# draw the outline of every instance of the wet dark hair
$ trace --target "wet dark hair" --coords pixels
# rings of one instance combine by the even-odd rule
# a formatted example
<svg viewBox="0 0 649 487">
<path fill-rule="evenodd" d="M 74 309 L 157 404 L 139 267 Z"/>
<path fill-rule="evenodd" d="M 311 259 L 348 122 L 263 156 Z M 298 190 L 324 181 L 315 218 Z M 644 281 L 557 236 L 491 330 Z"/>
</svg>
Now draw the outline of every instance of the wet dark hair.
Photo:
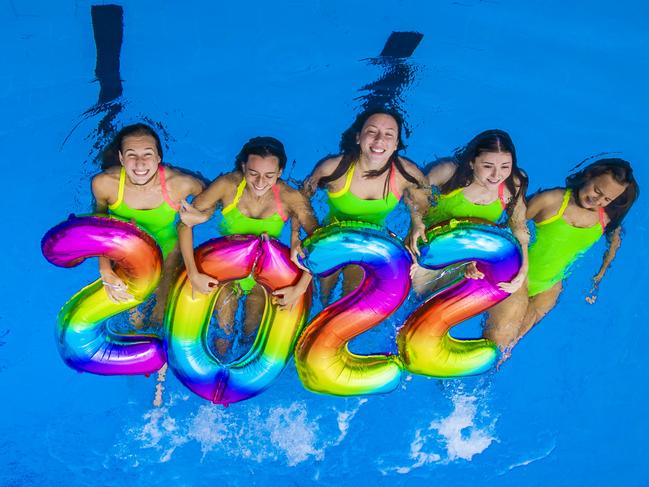
<svg viewBox="0 0 649 487">
<path fill-rule="evenodd" d="M 120 165 L 119 154 L 122 148 L 123 142 L 125 138 L 133 136 L 150 136 L 154 138 L 159 157 L 162 161 L 163 156 L 163 152 L 160 138 L 153 128 L 143 123 L 138 123 L 123 127 L 115 136 L 104 150 L 101 156 L 101 168 L 106 169 L 113 166 Z"/>
<path fill-rule="evenodd" d="M 446 194 L 458 188 L 470 186 L 474 179 L 474 173 L 471 163 L 480 155 L 484 153 L 509 153 L 512 157 L 512 170 L 510 176 L 505 180 L 505 184 L 512 197 L 506 208 L 507 215 L 511 217 L 515 204 L 519 197 L 525 198 L 528 182 L 528 177 L 518 166 L 515 147 L 511 138 L 507 132 L 499 129 L 491 129 L 482 132 L 474 137 L 466 146 L 456 149 L 452 160 L 457 166 L 456 171 L 448 181 L 441 185 L 440 190 L 442 194 Z M 520 186 L 516 188 L 515 178 Z"/>
<path fill-rule="evenodd" d="M 390 116 L 395 120 L 398 130 L 398 143 L 396 149 L 384 166 L 376 170 L 367 171 L 364 176 L 370 178 L 374 178 L 379 176 L 388 170 L 393 164 L 399 173 L 403 175 L 406 180 L 417 185 L 422 184 L 416 178 L 408 173 L 399 159 L 398 152 L 406 147 L 402 140 L 403 125 L 404 125 L 402 116 L 397 112 L 393 110 L 382 108 L 373 108 L 364 111 L 357 116 L 351 126 L 343 132 L 340 142 L 340 150 L 342 154 L 342 158 L 335 170 L 331 174 L 320 179 L 318 183 L 318 187 L 323 187 L 327 184 L 338 179 L 346 173 L 351 165 L 353 163 L 359 159 L 361 151 L 356 139 L 368 119 L 374 115 L 383 114 Z M 388 181 L 386 180 L 385 195 L 389 190 Z"/>
<path fill-rule="evenodd" d="M 589 180 L 600 175 L 609 174 L 617 183 L 627 186 L 623 193 L 605 207 L 603 208 L 610 220 L 606 228 L 606 233 L 609 238 L 620 225 L 631 207 L 635 202 L 639 195 L 639 187 L 634 177 L 632 168 L 629 162 L 625 160 L 617 158 L 604 158 L 596 161 L 590 164 L 576 173 L 569 175 L 566 179 L 566 186 L 571 189 L 577 198 L 580 190 Z"/>
<path fill-rule="evenodd" d="M 284 145 L 276 138 L 268 136 L 258 136 L 250 139 L 243 147 L 235 159 L 235 165 L 236 169 L 243 172 L 242 165 L 247 162 L 249 155 L 257 155 L 263 157 L 276 156 L 279 161 L 279 169 L 283 170 L 287 161 Z"/>
</svg>

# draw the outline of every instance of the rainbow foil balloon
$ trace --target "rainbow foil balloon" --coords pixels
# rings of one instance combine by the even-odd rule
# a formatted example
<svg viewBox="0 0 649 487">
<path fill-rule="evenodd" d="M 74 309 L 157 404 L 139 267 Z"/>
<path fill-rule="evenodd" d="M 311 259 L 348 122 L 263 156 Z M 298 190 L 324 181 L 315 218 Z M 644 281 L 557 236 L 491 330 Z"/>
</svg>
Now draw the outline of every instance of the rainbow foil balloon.
<svg viewBox="0 0 649 487">
<path fill-rule="evenodd" d="M 298 336 L 308 314 L 311 295 L 310 289 L 289 309 L 283 310 L 271 302 L 269 295 L 276 290 L 297 283 L 302 273 L 291 261 L 288 248 L 276 241 L 264 237 L 235 235 L 208 241 L 195 250 L 196 263 L 199 270 L 223 283 L 252 275 L 266 292 L 266 303 L 257 335 L 249 352 L 235 362 L 228 364 L 221 363 L 209 349 L 207 339 L 208 329 L 218 295 L 224 287 L 220 284 L 212 294 L 192 293 L 191 285 L 185 272 L 181 275 L 170 294 L 165 319 L 167 334 L 166 342 L 169 364 L 180 381 L 198 395 L 215 403 L 228 404 L 253 397 L 269 387 L 281 372 L 290 358 Z"/>
<path fill-rule="evenodd" d="M 162 340 L 152 336 L 115 334 L 105 325 L 106 319 L 140 304 L 155 290 L 160 279 L 162 264 L 161 251 L 151 236 L 133 224 L 104 216 L 73 217 L 48 231 L 41 241 L 42 253 L 50 263 L 63 267 L 74 267 L 89 257 L 104 256 L 114 263 L 116 273 L 125 283 L 134 300 L 124 303 L 115 303 L 110 300 L 100 279 L 76 293 L 63 307 L 58 316 L 56 338 L 60 354 L 66 363 L 77 370 L 106 375 L 121 374 L 149 374 L 159 369 L 165 362 Z"/>
<path fill-rule="evenodd" d="M 387 318 L 402 304 L 410 288 L 409 270 L 411 260 L 403 245 L 379 226 L 355 222 L 342 222 L 319 229 L 303 243 L 303 248 L 307 256 L 304 263 L 315 275 L 325 276 L 349 264 L 361 266 L 365 274 L 359 288 L 326 308 L 314 318 L 299 339 L 295 352 L 297 371 L 305 387 L 309 390 L 336 395 L 349 395 L 383 393 L 393 390 L 399 383 L 402 370 L 398 357 L 382 354 L 363 356 L 351 353 L 348 348 L 349 341 Z"/>
<path fill-rule="evenodd" d="M 506 298 L 509 294 L 499 289 L 497 283 L 508 282 L 518 274 L 522 260 L 519 244 L 509 232 L 490 222 L 475 219 L 449 220 L 427 230 L 428 243 L 421 247 L 420 265 L 433 269 L 440 269 L 456 263 L 475 261 L 479 270 L 485 274 L 484 279 L 467 279 L 462 276 L 445 287 L 434 291 L 431 297 L 410 316 L 399 332 L 397 339 L 400 356 L 406 368 L 413 373 L 442 378 L 478 374 L 490 369 L 498 354 L 497 346 L 487 339 L 467 340 L 458 340 L 450 336 L 449 331 L 455 325 L 482 312 Z"/>
</svg>

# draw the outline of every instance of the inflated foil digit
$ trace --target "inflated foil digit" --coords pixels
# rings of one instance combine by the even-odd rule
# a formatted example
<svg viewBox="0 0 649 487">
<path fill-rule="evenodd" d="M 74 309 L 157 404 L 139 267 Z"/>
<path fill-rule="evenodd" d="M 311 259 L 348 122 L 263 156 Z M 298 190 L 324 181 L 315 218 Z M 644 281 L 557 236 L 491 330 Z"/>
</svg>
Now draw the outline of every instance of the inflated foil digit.
<svg viewBox="0 0 649 487">
<path fill-rule="evenodd" d="M 402 243 L 378 226 L 356 222 L 341 222 L 318 230 L 304 242 L 303 248 L 307 256 L 303 263 L 316 275 L 325 276 L 347 265 L 356 264 L 364 270 L 364 277 L 359 287 L 350 294 L 328 306 L 311 321 L 299 339 L 295 352 L 296 367 L 300 378 L 306 388 L 317 392 L 339 395 L 352 395 L 391 392 L 399 383 L 402 371 L 398 357 L 384 354 L 368 355 L 355 355 L 348 350 L 349 341 L 385 320 L 401 305 L 410 290 L 409 268 L 412 262 Z"/>
<path fill-rule="evenodd" d="M 56 337 L 59 351 L 66 364 L 77 370 L 106 375 L 121 374 L 149 374 L 159 369 L 165 362 L 162 341 L 156 337 L 139 334 L 128 335 L 115 333 L 109 329 L 105 322 L 109 318 L 141 304 L 156 288 L 160 279 L 162 264 L 162 253 L 152 237 L 143 230 L 131 223 L 103 216 L 88 216 L 84 217 L 73 217 L 48 231 L 41 241 L 42 253 L 49 262 L 60 267 L 74 267 L 89 257 L 102 256 L 114 262 L 116 274 L 123 280 L 134 299 L 124 303 L 116 303 L 110 300 L 101 281 L 97 280 L 74 295 L 63 307 L 58 316 Z"/>
<path fill-rule="evenodd" d="M 406 368 L 413 373 L 440 378 L 462 376 L 482 373 L 491 367 L 498 355 L 497 346 L 487 339 L 459 340 L 450 336 L 449 330 L 461 322 L 479 314 L 510 295 L 496 286 L 500 282 L 509 282 L 519 271 L 522 260 L 519 244 L 510 233 L 490 222 L 474 219 L 461 220 L 451 220 L 435 226 L 427 231 L 428 243 L 421 247 L 420 265 L 433 269 L 440 269 L 456 263 L 475 261 L 480 271 L 484 273 L 484 279 L 468 279 L 461 275 L 454 281 L 435 291 L 429 299 L 409 317 L 397 336 L 399 354 Z"/>
<path fill-rule="evenodd" d="M 289 250 L 279 242 L 263 237 L 234 235 L 208 241 L 195 250 L 196 263 L 200 271 L 218 280 L 220 284 L 214 292 L 208 295 L 192 292 L 191 285 L 185 273 L 181 275 L 171 292 L 165 317 L 167 352 L 170 366 L 181 382 L 198 395 L 213 402 L 227 405 L 255 396 L 270 386 L 281 372 L 292 355 L 295 343 L 308 314 L 311 295 L 310 288 L 290 309 L 282 310 L 271 301 L 270 294 L 275 290 L 296 284 L 302 272 L 290 261 Z M 248 277 L 251 273 L 257 282 L 265 289 L 266 301 L 257 335 L 251 348 L 243 357 L 229 364 L 223 363 L 210 352 L 207 339 L 209 326 L 218 296 L 226 282 Z"/>
</svg>

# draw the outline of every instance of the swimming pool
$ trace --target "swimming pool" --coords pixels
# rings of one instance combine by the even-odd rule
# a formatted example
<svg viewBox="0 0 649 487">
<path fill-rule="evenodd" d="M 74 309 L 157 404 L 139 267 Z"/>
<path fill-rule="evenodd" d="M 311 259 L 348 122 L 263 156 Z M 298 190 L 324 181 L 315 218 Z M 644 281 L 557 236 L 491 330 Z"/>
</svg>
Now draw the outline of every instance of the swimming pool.
<svg viewBox="0 0 649 487">
<path fill-rule="evenodd" d="M 644 283 L 649 279 L 646 206 L 642 198 L 628 216 L 623 246 L 592 307 L 583 301 L 604 247 L 601 243 L 583 259 L 569 281 L 558 308 L 517 349 L 499 373 L 449 382 L 409 376 L 397 391 L 383 396 L 344 399 L 305 392 L 291 364 L 273 387 L 257 398 L 225 408 L 203 402 L 169 376 L 163 408 L 150 407 L 156 378 L 92 376 L 71 371 L 59 359 L 52 337 L 55 316 L 62 303 L 97 274 L 94 262 L 70 271 L 52 267 L 40 256 L 39 241 L 47 229 L 72 214 L 90 210 L 89 177 L 98 171 L 93 159 L 104 128 L 148 118 L 167 134 L 166 160 L 212 177 L 229 168 L 240 145 L 254 134 L 274 135 L 284 142 L 293 165 L 289 176 L 301 180 L 318 159 L 336 150 L 339 135 L 364 103 L 376 96 L 393 100 L 405 111 L 411 131 L 406 155 L 422 165 L 450 151 L 484 128 L 500 127 L 511 132 L 533 190 L 560 185 L 566 172 L 589 155 L 614 152 L 633 162 L 641 186 L 646 176 L 649 34 L 646 28 L 649 6 L 642 2 L 536 2 L 493 1 L 305 2 L 291 1 L 220 6 L 209 2 L 123 2 L 123 36 L 118 77 L 115 70 L 115 22 L 108 15 L 93 28 L 90 2 L 5 2 L 3 7 L 1 94 L 4 117 L 0 129 L 8 203 L 3 248 L 3 304 L 0 319 L 0 375 L 2 398 L 0 485 L 201 485 L 216 482 L 232 485 L 288 484 L 463 485 L 581 485 L 646 485 L 649 474 L 641 456 L 647 433 L 643 346 L 647 339 Z M 94 82 L 98 44 L 102 46 L 101 83 Z M 380 56 L 393 48 L 400 58 Z M 103 25 L 107 37 L 93 38 Z"/>
</svg>

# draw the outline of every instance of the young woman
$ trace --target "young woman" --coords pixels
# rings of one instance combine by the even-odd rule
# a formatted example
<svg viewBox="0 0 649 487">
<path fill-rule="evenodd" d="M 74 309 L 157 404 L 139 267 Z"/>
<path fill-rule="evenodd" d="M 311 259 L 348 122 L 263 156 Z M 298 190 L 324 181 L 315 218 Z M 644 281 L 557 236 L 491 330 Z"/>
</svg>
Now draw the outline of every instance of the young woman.
<svg viewBox="0 0 649 487">
<path fill-rule="evenodd" d="M 440 162 L 431 169 L 427 176 L 429 184 L 438 189 L 440 194 L 435 205 L 431 207 L 424 220 L 427 227 L 453 218 L 471 217 L 484 219 L 496 223 L 506 222 L 521 245 L 523 260 L 521 268 L 517 276 L 510 282 L 499 283 L 499 287 L 506 292 L 513 293 L 523 285 L 528 266 L 527 247 L 529 236 L 525 221 L 525 191 L 527 187 L 527 176 L 518 167 L 515 147 L 510 137 L 505 131 L 494 129 L 485 131 L 475 136 L 466 146 L 456 151 L 455 155 L 452 159 Z M 437 271 L 426 269 L 414 264 L 411 274 L 414 290 L 419 294 L 423 294 L 441 286 L 448 280 L 454 280 L 457 272 L 463 272 L 467 278 L 478 279 L 485 277 L 473 262 L 450 270 Z"/>
<path fill-rule="evenodd" d="M 315 229 L 316 223 L 309 203 L 302 194 L 279 179 L 286 164 L 286 156 L 283 144 L 273 137 L 256 137 L 249 140 L 242 148 L 235 161 L 235 170 L 217 178 L 190 204 L 184 203 L 181 209 L 181 222 L 179 226 L 180 246 L 190 282 L 194 291 L 207 294 L 215 290 L 219 282 L 210 276 L 200 273 L 195 263 L 192 226 L 207 221 L 214 212 L 217 206 L 221 206 L 222 222 L 220 228 L 220 235 L 248 234 L 259 235 L 264 233 L 278 239 L 288 218 L 293 218 L 291 242 L 295 246 L 299 240 L 299 228 L 303 227 L 309 233 Z M 223 334 L 215 340 L 218 351 L 223 356 L 231 346 L 234 322 L 238 301 L 241 296 L 247 294 L 244 323 L 244 334 L 249 338 L 257 329 L 265 300 L 264 290 L 250 277 L 239 281 L 226 283 L 216 304 L 218 322 Z M 279 306 L 291 306 L 306 289 L 312 277 L 306 271 L 297 285 L 274 291 L 274 298 Z"/>
<path fill-rule="evenodd" d="M 529 272 L 526 284 L 516 293 L 492 309 L 485 336 L 496 342 L 507 357 L 515 344 L 556 305 L 562 286 L 572 264 L 606 233 L 609 245 L 600 269 L 593 279 L 593 292 L 597 288 L 620 245 L 621 223 L 638 196 L 639 190 L 629 163 L 621 159 L 608 158 L 596 161 L 566 179 L 566 187 L 542 191 L 531 198 L 527 212 L 527 218 L 532 220 L 536 231 L 536 238 L 529 250 Z M 594 296 L 588 296 L 587 300 L 594 303 Z"/>
<path fill-rule="evenodd" d="M 353 220 L 383 225 L 387 217 L 396 207 L 403 196 L 411 214 L 411 227 L 406 242 L 409 249 L 413 249 L 418 238 L 425 238 L 422 218 L 428 207 L 428 200 L 425 179 L 418 167 L 398 154 L 405 146 L 402 141 L 402 119 L 398 113 L 380 109 L 366 111 L 357 116 L 355 121 L 342 135 L 340 145 L 341 155 L 327 159 L 319 164 L 305 182 L 303 192 L 310 199 L 318 188 L 326 188 L 329 210 L 326 222 Z M 357 266 L 348 266 L 343 271 L 343 293 L 347 294 L 357 287 L 362 278 L 362 272 Z M 338 277 L 338 273 L 322 280 L 321 290 L 323 302 L 327 301 L 331 290 Z"/>
<path fill-rule="evenodd" d="M 103 171 L 92 179 L 92 191 L 95 201 L 95 213 L 107 213 L 126 220 L 132 220 L 149 232 L 160 246 L 165 260 L 161 282 L 155 296 L 156 302 L 150 318 L 152 326 L 161 326 L 168 291 L 180 263 L 176 218 L 182 202 L 189 196 L 199 194 L 203 187 L 201 181 L 178 170 L 162 164 L 163 153 L 159 137 L 155 131 L 147 125 L 140 123 L 123 127 L 105 151 L 103 157 Z M 124 302 L 132 299 L 124 283 L 113 271 L 112 263 L 107 258 L 99 258 L 101 276 L 108 297 L 115 302 Z M 134 326 L 143 326 L 138 319 Z"/>
</svg>

